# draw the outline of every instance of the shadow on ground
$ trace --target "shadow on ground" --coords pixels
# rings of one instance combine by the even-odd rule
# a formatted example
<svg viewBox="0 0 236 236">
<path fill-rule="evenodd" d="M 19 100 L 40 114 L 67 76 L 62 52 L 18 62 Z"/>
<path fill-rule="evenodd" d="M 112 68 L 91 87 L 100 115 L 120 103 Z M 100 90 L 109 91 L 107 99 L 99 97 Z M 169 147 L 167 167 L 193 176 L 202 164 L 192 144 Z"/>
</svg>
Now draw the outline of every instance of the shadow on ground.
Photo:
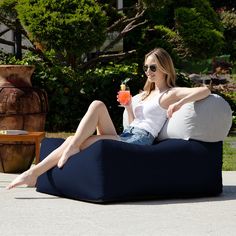
<svg viewBox="0 0 236 236">
<path fill-rule="evenodd" d="M 208 202 L 227 201 L 232 200 L 236 200 L 236 186 L 224 186 L 223 188 L 223 192 L 219 195 L 211 197 L 184 198 L 162 199 L 145 201 L 142 201 L 128 202 L 124 204 L 141 205 L 156 205 L 175 204 L 184 204 L 195 203 Z"/>
</svg>

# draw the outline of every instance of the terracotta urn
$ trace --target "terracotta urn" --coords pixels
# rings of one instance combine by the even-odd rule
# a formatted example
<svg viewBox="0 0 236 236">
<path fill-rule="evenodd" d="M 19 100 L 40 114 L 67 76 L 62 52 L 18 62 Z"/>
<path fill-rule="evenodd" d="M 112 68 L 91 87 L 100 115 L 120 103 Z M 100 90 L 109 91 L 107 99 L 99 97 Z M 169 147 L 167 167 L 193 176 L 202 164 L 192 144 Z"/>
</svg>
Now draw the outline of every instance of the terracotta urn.
<svg viewBox="0 0 236 236">
<path fill-rule="evenodd" d="M 32 87 L 31 81 L 31 77 L 34 71 L 35 67 L 30 65 L 0 65 L 0 130 L 15 130 L 38 131 L 44 131 L 47 111 L 48 111 L 48 106 L 47 95 L 45 91 L 38 88 Z M 0 172 L 13 173 L 21 172 L 27 170 L 31 165 L 35 156 L 35 147 L 33 143 L 29 142 L 0 142 Z"/>
</svg>

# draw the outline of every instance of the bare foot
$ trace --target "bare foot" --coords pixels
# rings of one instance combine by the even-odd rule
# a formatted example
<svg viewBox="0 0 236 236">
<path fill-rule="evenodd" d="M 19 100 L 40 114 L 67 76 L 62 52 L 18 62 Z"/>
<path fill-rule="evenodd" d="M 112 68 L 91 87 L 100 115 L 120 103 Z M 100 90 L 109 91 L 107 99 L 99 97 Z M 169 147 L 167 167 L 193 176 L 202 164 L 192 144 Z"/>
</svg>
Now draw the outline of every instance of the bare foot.
<svg viewBox="0 0 236 236">
<path fill-rule="evenodd" d="M 14 180 L 5 188 L 9 190 L 15 187 L 22 185 L 27 185 L 29 187 L 34 187 L 36 185 L 37 177 L 38 176 L 33 175 L 32 170 L 28 170 L 24 172 L 14 179 Z"/>
<path fill-rule="evenodd" d="M 57 166 L 60 168 L 62 167 L 71 156 L 79 152 L 80 150 L 77 145 L 70 145 L 70 146 L 66 148 L 66 149 L 63 153 L 61 157 L 58 162 Z"/>
</svg>

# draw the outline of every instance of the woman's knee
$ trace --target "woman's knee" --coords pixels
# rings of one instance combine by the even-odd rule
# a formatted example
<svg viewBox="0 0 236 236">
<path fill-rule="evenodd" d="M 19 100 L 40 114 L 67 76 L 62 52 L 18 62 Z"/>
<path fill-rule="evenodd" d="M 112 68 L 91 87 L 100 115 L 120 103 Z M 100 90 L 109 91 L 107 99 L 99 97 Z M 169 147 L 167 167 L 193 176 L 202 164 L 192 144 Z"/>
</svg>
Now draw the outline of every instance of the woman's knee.
<svg viewBox="0 0 236 236">
<path fill-rule="evenodd" d="M 92 109 L 101 109 L 106 108 L 105 104 L 101 101 L 100 100 L 96 100 L 91 103 L 89 108 Z"/>
</svg>

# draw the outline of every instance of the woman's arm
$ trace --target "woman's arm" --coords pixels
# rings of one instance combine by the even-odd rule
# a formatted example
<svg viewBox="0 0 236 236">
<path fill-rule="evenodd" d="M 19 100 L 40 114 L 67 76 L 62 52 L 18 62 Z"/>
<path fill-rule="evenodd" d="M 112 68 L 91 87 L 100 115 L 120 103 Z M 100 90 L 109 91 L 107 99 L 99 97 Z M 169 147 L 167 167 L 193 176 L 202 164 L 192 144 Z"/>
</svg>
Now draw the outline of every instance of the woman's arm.
<svg viewBox="0 0 236 236">
<path fill-rule="evenodd" d="M 128 124 L 129 124 L 134 120 L 134 116 L 132 106 L 132 102 L 131 102 L 126 106 L 124 106 L 127 112 L 128 118 Z"/>
<path fill-rule="evenodd" d="M 210 95 L 211 91 L 205 86 L 204 87 L 186 88 L 180 88 L 182 87 L 174 88 L 172 91 L 169 99 L 170 103 L 167 110 L 167 116 L 170 118 L 174 112 L 178 110 L 185 104 L 191 102 L 197 101 L 205 98 Z"/>
</svg>

